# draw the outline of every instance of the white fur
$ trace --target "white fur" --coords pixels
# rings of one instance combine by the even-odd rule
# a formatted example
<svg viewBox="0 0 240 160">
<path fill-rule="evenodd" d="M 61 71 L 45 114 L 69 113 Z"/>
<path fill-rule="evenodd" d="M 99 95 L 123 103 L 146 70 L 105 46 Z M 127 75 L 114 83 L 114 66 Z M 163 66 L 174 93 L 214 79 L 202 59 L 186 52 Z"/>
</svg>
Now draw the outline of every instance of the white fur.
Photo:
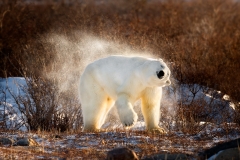
<svg viewBox="0 0 240 160">
<path fill-rule="evenodd" d="M 153 130 L 159 128 L 158 124 L 160 116 L 160 103 L 162 95 L 162 87 L 169 85 L 171 83 L 169 79 L 170 71 L 166 64 L 161 60 L 139 57 L 110 56 L 106 58 L 100 59 L 88 65 L 85 69 L 80 80 L 80 97 L 83 115 L 84 130 L 99 130 L 103 124 L 110 109 L 115 105 L 117 108 L 120 119 L 123 125 L 128 126 L 132 126 L 136 122 L 138 117 L 133 108 L 132 104 L 139 99 L 141 99 L 142 105 L 142 111 L 145 121 L 147 130 Z M 162 70 L 165 74 L 163 78 L 159 79 L 157 76 L 156 72 Z"/>
</svg>

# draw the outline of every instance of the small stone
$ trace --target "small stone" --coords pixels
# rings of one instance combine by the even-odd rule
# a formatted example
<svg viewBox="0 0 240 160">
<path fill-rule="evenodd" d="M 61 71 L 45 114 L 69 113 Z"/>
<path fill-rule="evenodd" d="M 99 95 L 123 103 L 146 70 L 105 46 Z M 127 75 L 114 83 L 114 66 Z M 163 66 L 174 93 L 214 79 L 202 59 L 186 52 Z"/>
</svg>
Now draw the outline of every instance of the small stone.
<svg viewBox="0 0 240 160">
<path fill-rule="evenodd" d="M 39 146 L 39 144 L 34 140 L 30 138 L 21 138 L 23 139 L 19 139 L 16 143 L 17 146 Z"/>
<path fill-rule="evenodd" d="M 0 138 L 0 144 L 3 145 L 12 145 L 14 142 L 14 140 L 9 138 Z"/>
<path fill-rule="evenodd" d="M 193 135 L 193 140 L 200 141 L 201 139 L 202 138 L 198 135 L 194 136 Z"/>
<path fill-rule="evenodd" d="M 124 148 L 126 147 L 122 148 L 116 148 L 112 150 L 107 153 L 107 160 L 139 160 L 135 152 L 132 150 L 128 148 Z"/>
<path fill-rule="evenodd" d="M 59 139 L 63 138 L 59 135 L 55 135 L 55 137 L 53 138 Z"/>
</svg>

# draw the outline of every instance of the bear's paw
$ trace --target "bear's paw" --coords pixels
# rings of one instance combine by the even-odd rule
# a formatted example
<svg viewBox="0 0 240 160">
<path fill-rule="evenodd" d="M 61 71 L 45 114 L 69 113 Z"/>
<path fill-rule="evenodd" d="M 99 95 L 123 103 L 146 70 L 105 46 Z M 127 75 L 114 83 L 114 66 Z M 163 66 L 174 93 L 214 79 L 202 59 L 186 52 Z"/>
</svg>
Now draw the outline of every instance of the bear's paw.
<svg viewBox="0 0 240 160">
<path fill-rule="evenodd" d="M 150 129 L 147 131 L 152 133 L 155 134 L 164 134 L 162 135 L 167 134 L 167 132 L 164 128 L 158 127 L 159 128 Z"/>
<path fill-rule="evenodd" d="M 137 122 L 138 116 L 136 113 L 133 109 L 129 110 L 126 110 L 119 113 L 120 118 L 121 122 L 123 125 L 123 126 L 127 127 L 131 127 Z"/>
</svg>

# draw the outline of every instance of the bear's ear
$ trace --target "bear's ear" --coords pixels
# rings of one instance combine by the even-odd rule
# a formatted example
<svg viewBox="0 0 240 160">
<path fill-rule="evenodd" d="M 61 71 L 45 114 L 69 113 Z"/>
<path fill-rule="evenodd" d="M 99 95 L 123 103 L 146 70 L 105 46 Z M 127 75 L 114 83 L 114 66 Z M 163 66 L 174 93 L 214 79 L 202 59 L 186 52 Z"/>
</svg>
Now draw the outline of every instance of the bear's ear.
<svg viewBox="0 0 240 160">
<path fill-rule="evenodd" d="M 158 60 L 162 62 L 163 62 L 163 61 L 160 57 Z"/>
</svg>

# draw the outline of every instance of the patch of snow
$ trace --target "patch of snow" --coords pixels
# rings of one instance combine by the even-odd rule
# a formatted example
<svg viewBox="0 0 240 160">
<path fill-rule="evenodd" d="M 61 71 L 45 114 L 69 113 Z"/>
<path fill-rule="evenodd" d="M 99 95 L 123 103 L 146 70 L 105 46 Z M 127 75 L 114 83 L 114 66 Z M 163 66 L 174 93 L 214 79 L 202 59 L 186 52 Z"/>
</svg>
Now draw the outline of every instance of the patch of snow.
<svg viewBox="0 0 240 160">
<path fill-rule="evenodd" d="M 165 87 L 163 91 L 162 106 L 167 112 L 167 114 L 166 118 L 171 120 L 173 116 L 174 118 L 179 105 L 180 106 L 181 106 L 187 110 L 191 111 L 191 107 L 197 106 L 199 109 L 199 114 L 196 116 L 199 116 L 198 120 L 205 120 L 204 116 L 208 115 L 209 119 L 216 121 L 217 123 L 221 123 L 227 118 L 223 116 L 229 115 L 228 118 L 229 123 L 233 120 L 231 115 L 233 115 L 235 111 L 234 110 L 234 104 L 230 101 L 230 97 L 228 95 L 224 95 L 221 91 L 217 91 L 211 88 L 197 84 L 182 84 L 178 85 L 174 84 L 168 87 Z"/>
<path fill-rule="evenodd" d="M 72 140 L 76 139 L 76 135 L 70 135 L 66 137 L 67 139 Z"/>
<path fill-rule="evenodd" d="M 137 121 L 135 125 L 130 129 L 133 130 L 141 130 L 139 131 L 145 130 L 145 122 L 143 121 Z"/>
<path fill-rule="evenodd" d="M 23 131 L 25 131 L 27 130 L 26 126 L 22 125 L 24 124 L 21 113 L 18 108 L 18 106 L 15 99 L 18 96 L 25 96 L 25 94 L 21 88 L 25 87 L 26 86 L 26 82 L 24 78 L 20 77 L 10 77 L 8 78 L 0 78 L 0 121 L 4 119 L 7 123 L 6 124 L 6 128 L 11 129 L 18 129 L 18 128 Z"/>
</svg>

